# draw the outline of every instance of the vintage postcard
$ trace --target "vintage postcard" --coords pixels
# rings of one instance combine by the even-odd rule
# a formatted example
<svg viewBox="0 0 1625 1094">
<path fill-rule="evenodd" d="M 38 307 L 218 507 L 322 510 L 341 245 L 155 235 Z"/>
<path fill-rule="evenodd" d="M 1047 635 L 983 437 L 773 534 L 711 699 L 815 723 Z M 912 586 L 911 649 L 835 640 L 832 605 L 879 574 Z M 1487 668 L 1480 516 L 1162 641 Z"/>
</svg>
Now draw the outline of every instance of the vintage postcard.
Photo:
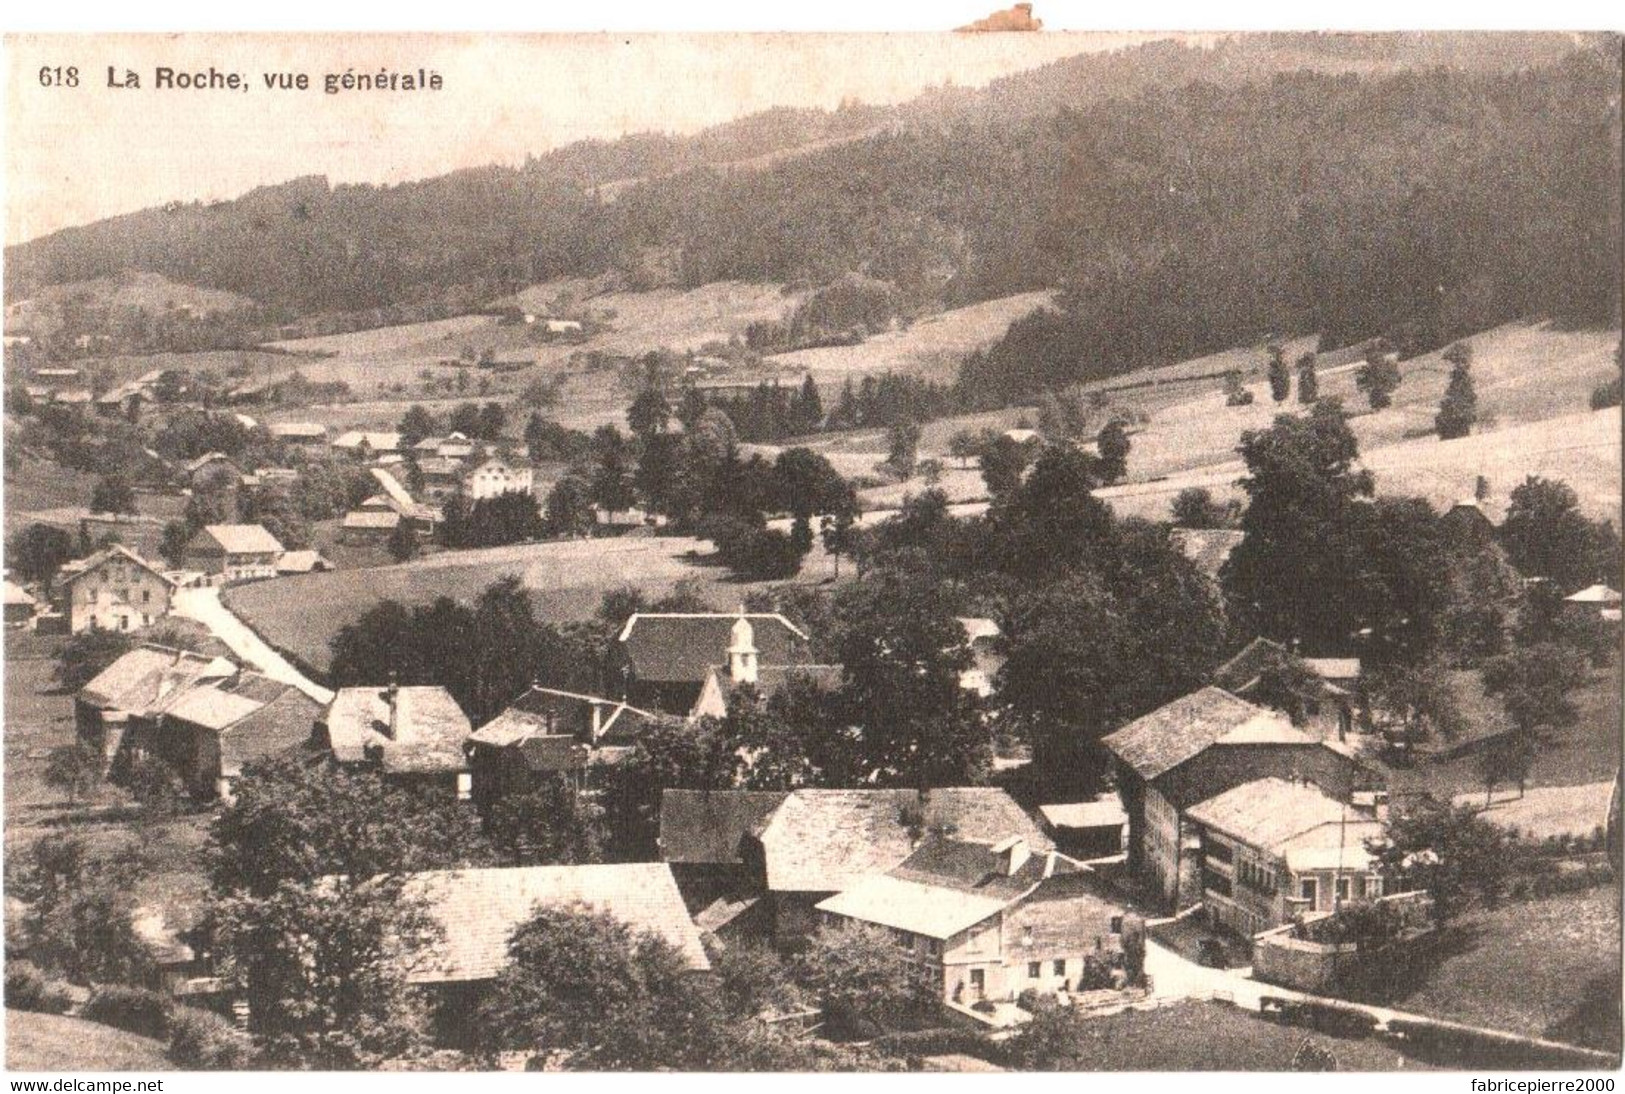
<svg viewBox="0 0 1625 1094">
<path fill-rule="evenodd" d="M 1022 3 L 953 32 L 871 34 L 14 34 L 5 41 L 4 601 L 5 1068 L 15 1073 L 206 1071 L 1617 1071 L 1621 1052 L 1621 37 L 1608 32 L 1090 33 L 1051 31 Z"/>
</svg>

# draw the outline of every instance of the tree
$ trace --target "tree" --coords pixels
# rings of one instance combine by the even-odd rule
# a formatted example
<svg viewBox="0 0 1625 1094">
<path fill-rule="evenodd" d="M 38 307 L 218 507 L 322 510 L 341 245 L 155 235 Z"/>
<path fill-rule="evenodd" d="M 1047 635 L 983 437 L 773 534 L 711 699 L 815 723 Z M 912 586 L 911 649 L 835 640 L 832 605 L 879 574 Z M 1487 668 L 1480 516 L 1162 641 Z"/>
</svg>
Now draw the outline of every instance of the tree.
<svg viewBox="0 0 1625 1094">
<path fill-rule="evenodd" d="M 138 857 L 130 846 L 110 847 L 104 857 L 92 857 L 89 846 L 76 835 L 50 834 L 37 841 L 24 868 L 16 878 L 16 895 L 27 903 L 21 922 L 27 958 L 80 984 L 136 981 L 151 969 L 151 956 L 134 928 L 135 884 L 142 868 Z"/>
<path fill-rule="evenodd" d="M 1180 491 L 1172 504 L 1171 523 L 1176 527 L 1195 529 L 1218 529 L 1228 527 L 1236 515 L 1234 502 L 1221 506 L 1214 501 L 1211 491 L 1203 487 L 1189 487 Z"/>
<path fill-rule="evenodd" d="M 1478 758 L 1478 771 L 1485 788 L 1485 806 L 1490 804 L 1495 786 L 1507 782 L 1516 782 L 1519 787 L 1519 798 L 1523 797 L 1525 784 L 1539 751 L 1539 744 L 1534 735 L 1519 728 L 1515 728 L 1493 738 L 1485 745 Z"/>
<path fill-rule="evenodd" d="M 1436 430 L 1442 441 L 1468 436 L 1476 419 L 1476 395 L 1469 365 L 1465 362 L 1454 364 L 1435 420 Z"/>
<path fill-rule="evenodd" d="M 64 790 L 67 794 L 70 805 L 77 804 L 80 798 L 88 794 L 100 780 L 102 773 L 102 757 L 84 743 L 75 743 L 51 748 L 42 777 L 48 785 Z"/>
<path fill-rule="evenodd" d="M 921 1013 L 935 1002 L 928 979 L 917 975 L 909 955 L 899 948 L 890 931 L 874 925 L 854 922 L 818 928 L 795 959 L 796 979 L 815 995 L 824 1011 L 826 1025 L 838 1035 L 871 1036 Z"/>
<path fill-rule="evenodd" d="M 507 419 L 507 411 L 500 402 L 488 401 L 479 407 L 475 431 L 470 435 L 489 440 L 500 440 Z"/>
<path fill-rule="evenodd" d="M 505 795 L 493 804 L 486 818 L 485 832 L 503 865 L 515 866 L 601 863 L 604 834 L 602 830 L 603 809 L 555 777 L 528 792 Z"/>
<path fill-rule="evenodd" d="M 822 427 L 824 420 L 824 411 L 819 388 L 809 372 L 804 378 L 800 391 L 800 395 L 797 405 L 798 432 L 814 432 Z"/>
<path fill-rule="evenodd" d="M 1114 418 L 1102 428 L 1097 438 L 1101 475 L 1105 482 L 1116 482 L 1124 477 L 1130 448 L 1130 442 L 1122 421 Z"/>
<path fill-rule="evenodd" d="M 562 476 L 549 492 L 546 503 L 545 520 L 549 531 L 555 535 L 576 535 L 591 531 L 595 524 L 590 483 L 580 475 L 572 472 Z"/>
<path fill-rule="evenodd" d="M 90 503 L 91 513 L 133 514 L 137 512 L 136 496 L 133 487 L 122 475 L 113 474 L 100 479 L 93 488 Z"/>
<path fill-rule="evenodd" d="M 918 422 L 903 420 L 894 423 L 887 428 L 888 455 L 885 464 L 899 479 L 907 479 L 913 475 L 922 431 Z"/>
<path fill-rule="evenodd" d="M 1003 434 L 998 434 L 983 443 L 980 450 L 981 473 L 990 495 L 995 499 L 1009 496 L 1019 487 L 1030 461 L 1030 446 L 1022 444 Z"/>
<path fill-rule="evenodd" d="M 1272 397 L 1277 404 L 1283 402 L 1289 397 L 1291 386 L 1291 370 L 1286 360 L 1284 347 L 1273 343 L 1269 348 L 1268 379 Z"/>
<path fill-rule="evenodd" d="M 1380 665 L 1366 676 L 1365 684 L 1376 727 L 1391 738 L 1411 743 L 1429 740 L 1453 741 L 1459 738 L 1468 727 L 1455 683 L 1446 667 L 1434 660 L 1414 666 L 1399 664 Z"/>
<path fill-rule="evenodd" d="M 1298 399 L 1300 404 L 1308 405 L 1316 403 L 1318 397 L 1318 381 L 1316 369 L 1316 354 L 1306 353 L 1297 360 L 1298 386 Z"/>
<path fill-rule="evenodd" d="M 1393 892 L 1400 887 L 1426 889 L 1435 901 L 1435 915 L 1441 924 L 1456 915 L 1474 900 L 1492 904 L 1502 894 L 1508 867 L 1508 836 L 1504 830 L 1480 818 L 1471 806 L 1455 806 L 1424 795 L 1392 813 L 1383 835 L 1367 842 L 1367 847 Z"/>
<path fill-rule="evenodd" d="M 392 559 L 398 563 L 408 561 L 416 556 L 419 549 L 416 531 L 409 522 L 402 519 L 391 532 L 387 542 L 387 548 Z"/>
<path fill-rule="evenodd" d="M 1597 581 L 1615 581 L 1620 570 L 1620 538 L 1609 522 L 1591 522 L 1580 512 L 1578 498 L 1573 489 L 1563 482 L 1531 476 L 1512 491 L 1500 538 L 1512 565 L 1524 576 L 1546 578 L 1556 583 L 1566 594 Z"/>
<path fill-rule="evenodd" d="M 949 439 L 948 448 L 950 455 L 958 460 L 962 469 L 968 468 L 970 460 L 979 456 L 984 446 L 982 437 L 972 429 L 964 428 L 954 432 Z"/>
<path fill-rule="evenodd" d="M 117 632 L 92 630 L 72 637 L 61 648 L 54 677 L 57 684 L 64 692 L 77 692 L 115 661 L 133 648 L 133 641 L 128 635 Z"/>
<path fill-rule="evenodd" d="M 1241 371 L 1237 369 L 1231 369 L 1224 374 L 1224 391 L 1226 398 L 1226 406 L 1230 407 L 1250 405 L 1254 402 L 1254 395 L 1245 385 Z"/>
<path fill-rule="evenodd" d="M 403 446 L 410 447 L 437 433 L 439 423 L 431 411 L 419 404 L 412 404 L 405 412 L 397 427 Z"/>
<path fill-rule="evenodd" d="M 630 463 L 630 455 L 624 436 L 612 425 L 604 425 L 593 435 L 597 459 L 591 482 L 591 496 L 594 503 L 611 513 L 620 512 L 631 508 L 635 500 Z"/>
<path fill-rule="evenodd" d="M 1392 393 L 1400 385 L 1402 377 L 1397 362 L 1391 353 L 1375 349 L 1356 372 L 1356 387 L 1366 393 L 1370 405 L 1373 410 L 1382 410 L 1392 405 Z"/>
<path fill-rule="evenodd" d="M 45 583 L 50 581 L 62 564 L 73 557 L 73 538 L 66 530 L 50 525 L 33 522 L 10 538 L 5 551 L 6 565 L 26 581 Z"/>
<path fill-rule="evenodd" d="M 634 930 L 610 914 L 579 905 L 541 906 L 509 938 L 509 958 L 480 1008 L 478 1027 L 485 1051 L 518 1050 L 554 1056 L 565 1068 L 588 1070 L 699 1070 L 717 1065 L 726 1050 L 720 998 L 708 980 L 690 976 L 682 956 L 664 937 Z"/>
<path fill-rule="evenodd" d="M 626 415 L 628 427 L 634 435 L 645 440 L 654 435 L 665 431 L 672 415 L 671 408 L 663 392 L 657 387 L 649 386 L 640 391 L 628 409 Z"/>
</svg>

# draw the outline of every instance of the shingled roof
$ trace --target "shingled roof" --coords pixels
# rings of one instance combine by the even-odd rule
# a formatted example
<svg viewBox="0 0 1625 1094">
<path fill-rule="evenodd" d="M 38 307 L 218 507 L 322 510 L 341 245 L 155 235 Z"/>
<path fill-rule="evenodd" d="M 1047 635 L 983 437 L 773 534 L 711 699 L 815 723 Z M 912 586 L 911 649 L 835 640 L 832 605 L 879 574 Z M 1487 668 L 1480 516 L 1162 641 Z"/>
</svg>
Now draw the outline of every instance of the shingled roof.
<svg viewBox="0 0 1625 1094">
<path fill-rule="evenodd" d="M 228 777 L 239 776 L 243 765 L 253 760 L 282 753 L 305 745 L 309 742 L 313 725 L 321 714 L 322 706 L 296 688 L 289 685 L 275 698 L 224 729 L 219 736 L 221 774 Z"/>
<path fill-rule="evenodd" d="M 1216 744 L 1273 744 L 1317 743 L 1313 737 L 1293 727 L 1286 715 L 1253 705 L 1217 687 L 1210 686 L 1176 700 L 1106 736 L 1101 742 L 1145 780 L 1155 779 Z"/>
<path fill-rule="evenodd" d="M 740 850 L 743 839 L 763 824 L 788 796 L 788 792 L 754 791 L 711 791 L 667 789 L 662 793 L 659 840 L 662 858 L 667 862 L 686 864 L 738 864 L 741 860 Z"/>
<path fill-rule="evenodd" d="M 765 855 L 768 889 L 775 891 L 808 892 L 838 892 L 870 875 L 890 870 L 909 856 L 926 832 L 950 832 L 965 840 L 995 842 L 1011 837 L 1022 837 L 1035 853 L 1052 849 L 1052 842 L 1010 796 L 998 788 L 943 788 L 930 790 L 923 804 L 916 790 L 799 790 L 792 793 L 760 830 L 759 837 Z"/>
<path fill-rule="evenodd" d="M 618 640 L 639 680 L 652 683 L 702 683 L 713 665 L 726 661 L 733 627 L 741 617 L 740 613 L 635 613 L 627 619 Z M 795 665 L 804 661 L 808 636 L 783 616 L 776 613 L 745 613 L 743 617 L 752 624 L 760 665 Z"/>
<path fill-rule="evenodd" d="M 415 773 L 463 770 L 466 766 L 462 743 L 471 735 L 471 723 L 451 695 L 443 687 L 415 686 L 395 688 L 394 728 L 392 737 L 389 687 L 354 687 L 339 689 L 322 719 L 334 757 L 341 762 L 352 763 L 377 758 L 388 772 Z"/>
<path fill-rule="evenodd" d="M 260 524 L 215 524 L 206 526 L 194 537 L 193 544 L 200 539 L 212 540 L 226 554 L 278 554 L 284 549 L 279 541 Z"/>
<path fill-rule="evenodd" d="M 1190 807 L 1189 818 L 1249 845 L 1290 859 L 1296 851 L 1300 860 L 1321 858 L 1328 847 L 1336 851 L 1341 841 L 1346 867 L 1363 867 L 1368 858 L 1363 849 L 1365 837 L 1378 835 L 1382 827 L 1364 813 L 1332 797 L 1313 784 L 1270 777 L 1247 782 Z"/>
<path fill-rule="evenodd" d="M 144 645 L 121 656 L 84 686 L 77 695 L 81 700 L 102 709 L 119 710 L 138 716 L 151 717 L 163 713 L 186 696 L 192 684 L 202 679 L 229 677 L 238 671 L 237 666 L 224 658 L 215 658 L 154 645 Z"/>
<path fill-rule="evenodd" d="M 121 544 L 112 544 L 82 559 L 65 563 L 58 572 L 58 581 L 69 584 L 96 570 L 108 560 L 123 559 L 146 570 L 172 586 L 177 584 L 174 578 L 153 563 Z"/>
<path fill-rule="evenodd" d="M 636 930 L 659 935 L 677 949 L 688 969 L 702 971 L 710 968 L 697 929 L 691 920 L 668 867 L 663 862 L 602 865 L 550 866 L 433 871 L 410 875 L 405 886 L 406 897 L 425 899 L 429 914 L 441 924 L 445 934 L 417 964 L 409 978 L 418 983 L 482 981 L 495 977 L 508 962 L 508 942 L 514 930 L 532 917 L 538 906 L 557 907 L 578 904 L 611 914 Z"/>
</svg>

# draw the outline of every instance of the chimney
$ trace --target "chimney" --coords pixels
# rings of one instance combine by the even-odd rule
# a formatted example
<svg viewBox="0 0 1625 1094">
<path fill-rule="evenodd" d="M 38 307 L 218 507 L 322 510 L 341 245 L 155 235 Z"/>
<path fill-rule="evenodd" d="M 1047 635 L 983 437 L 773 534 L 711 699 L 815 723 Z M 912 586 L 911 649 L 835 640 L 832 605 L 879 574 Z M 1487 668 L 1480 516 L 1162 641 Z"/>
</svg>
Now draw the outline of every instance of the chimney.
<svg viewBox="0 0 1625 1094">
<path fill-rule="evenodd" d="M 993 853 L 999 860 L 1001 873 L 1005 876 L 1014 876 L 1031 857 L 1030 847 L 1022 837 L 1016 836 L 1003 840 L 992 848 Z"/>
<path fill-rule="evenodd" d="M 756 685 L 758 678 L 758 651 L 754 644 L 754 631 L 741 605 L 738 618 L 732 628 L 730 645 L 728 650 L 730 678 L 736 684 Z"/>
<path fill-rule="evenodd" d="M 399 688 L 397 681 L 397 675 L 393 670 L 390 674 L 390 681 L 386 693 L 386 700 L 388 707 L 388 725 L 386 734 L 390 740 L 396 740 L 398 731 L 397 718 Z"/>
</svg>

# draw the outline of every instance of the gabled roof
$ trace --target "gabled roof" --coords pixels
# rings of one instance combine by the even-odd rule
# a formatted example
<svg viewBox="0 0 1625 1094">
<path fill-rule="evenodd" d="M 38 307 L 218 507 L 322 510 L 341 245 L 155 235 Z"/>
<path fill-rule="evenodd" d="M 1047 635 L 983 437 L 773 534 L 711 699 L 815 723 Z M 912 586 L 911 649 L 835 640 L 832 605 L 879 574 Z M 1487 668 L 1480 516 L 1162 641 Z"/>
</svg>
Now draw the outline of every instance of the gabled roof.
<svg viewBox="0 0 1625 1094">
<path fill-rule="evenodd" d="M 230 677 L 238 671 L 236 665 L 227 660 L 154 645 L 143 645 L 121 656 L 84 686 L 78 694 L 80 699 L 101 709 L 118 710 L 142 717 L 151 717 L 164 712 L 186 695 L 191 685 L 200 680 Z"/>
<path fill-rule="evenodd" d="M 551 866 L 434 871 L 410 875 L 404 888 L 407 899 L 425 899 L 428 911 L 444 928 L 444 938 L 421 956 L 409 978 L 418 983 L 486 980 L 495 977 L 508 962 L 508 942 L 514 930 L 532 917 L 537 906 L 556 907 L 580 904 L 616 917 L 638 932 L 648 932 L 666 940 L 679 952 L 688 970 L 710 969 L 697 929 L 690 918 L 668 867 L 662 862 L 603 865 Z"/>
<path fill-rule="evenodd" d="M 221 773 L 228 777 L 236 777 L 244 764 L 252 760 L 302 747 L 309 742 L 314 723 L 321 715 L 321 705 L 290 685 L 278 696 L 222 731 L 219 738 Z"/>
<path fill-rule="evenodd" d="M 229 464 L 235 469 L 237 465 L 228 456 L 220 452 L 216 451 L 204 454 L 196 458 L 186 462 L 183 466 L 188 473 L 194 473 L 214 463 L 221 462 Z"/>
<path fill-rule="evenodd" d="M 7 579 L 3 583 L 4 604 L 8 606 L 17 605 L 31 606 L 37 603 L 35 598 L 20 586 Z"/>
<path fill-rule="evenodd" d="M 399 772 L 459 771 L 466 768 L 462 745 L 472 732 L 469 720 L 447 690 L 436 686 L 414 686 L 396 688 L 393 737 L 388 687 L 347 687 L 339 690 L 323 716 L 332 753 L 341 762 L 352 763 L 377 758 L 388 771 Z"/>
<path fill-rule="evenodd" d="M 435 519 L 434 511 L 414 500 L 411 495 L 389 471 L 379 468 L 373 468 L 370 472 L 381 488 L 389 506 L 405 518 L 431 521 Z"/>
<path fill-rule="evenodd" d="M 170 574 L 121 544 L 113 544 L 83 559 L 69 562 L 60 567 L 58 579 L 67 583 L 71 583 L 92 572 L 111 559 L 119 558 L 140 566 L 172 586 L 177 583 Z"/>
<path fill-rule="evenodd" d="M 1118 827 L 1127 822 L 1127 815 L 1119 799 L 1113 794 L 1095 801 L 1045 805 L 1039 806 L 1039 811 L 1045 821 L 1055 828 L 1085 828 Z"/>
<path fill-rule="evenodd" d="M 283 549 L 278 540 L 260 524 L 216 524 L 205 526 L 191 541 L 196 544 L 200 538 L 210 540 L 227 554 L 280 554 Z"/>
<path fill-rule="evenodd" d="M 761 665 L 793 665 L 804 661 L 803 647 L 809 637 L 779 613 L 635 613 L 625 622 L 618 639 L 639 680 L 646 682 L 702 683 L 713 665 L 725 661 L 733 627 L 742 617 L 751 623 Z"/>
<path fill-rule="evenodd" d="M 1303 663 L 1318 676 L 1327 681 L 1352 681 L 1360 677 L 1362 665 L 1360 658 L 1302 658 Z"/>
<path fill-rule="evenodd" d="M 791 793 L 761 828 L 758 836 L 765 854 L 768 889 L 775 891 L 808 892 L 839 892 L 872 874 L 891 869 L 910 855 L 919 840 L 932 831 L 946 831 L 970 841 L 996 841 L 1019 835 L 1035 852 L 1051 850 L 1051 841 L 1009 795 L 997 788 L 943 788 L 930 790 L 923 804 L 914 790 L 798 790 Z"/>
<path fill-rule="evenodd" d="M 282 423 L 272 423 L 267 427 L 273 437 L 295 437 L 300 438 L 325 437 L 327 428 L 319 423 L 311 422 L 286 422 Z"/>
<path fill-rule="evenodd" d="M 1216 579 L 1223 565 L 1233 551 L 1246 538 L 1243 531 L 1231 529 L 1206 529 L 1174 528 L 1169 531 L 1169 540 L 1197 569 L 1208 577 Z"/>
<path fill-rule="evenodd" d="M 1293 727 L 1286 715 L 1255 706 L 1219 688 L 1209 686 L 1170 703 L 1104 737 L 1102 743 L 1146 780 L 1157 778 L 1216 744 L 1227 743 L 1316 744 L 1316 739 Z"/>
<path fill-rule="evenodd" d="M 469 737 L 470 742 L 493 747 L 506 747 L 536 736 L 569 735 L 575 732 L 591 734 L 593 707 L 599 710 L 598 734 L 601 738 L 617 728 L 623 733 L 633 732 L 636 724 L 660 717 L 621 701 L 538 686 L 534 686 L 506 709 Z"/>
<path fill-rule="evenodd" d="M 685 864 L 736 864 L 741 862 L 741 842 L 767 820 L 788 796 L 788 792 L 758 791 L 711 791 L 667 789 L 662 793 L 659 841 L 662 859 L 667 862 Z"/>
<path fill-rule="evenodd" d="M 1195 821 L 1256 848 L 1283 855 L 1289 841 L 1322 826 L 1370 820 L 1352 807 L 1335 799 L 1313 784 L 1272 777 L 1267 777 L 1239 785 L 1190 807 L 1187 815 Z"/>
<path fill-rule="evenodd" d="M 312 550 L 285 551 L 277 560 L 276 567 L 279 573 L 306 573 L 320 570 L 331 569 L 331 565 L 318 551 Z"/>
<path fill-rule="evenodd" d="M 390 452 L 398 450 L 400 446 L 400 434 L 396 432 L 382 432 L 356 431 L 352 430 L 342 434 L 332 441 L 331 447 L 346 449 L 360 448 L 364 442 L 374 452 Z"/>
<path fill-rule="evenodd" d="M 997 622 L 991 618 L 979 617 L 959 617 L 958 621 L 963 629 L 967 643 L 993 639 L 999 637 L 1002 632 Z"/>
<path fill-rule="evenodd" d="M 1621 594 L 1604 584 L 1594 584 L 1565 598 L 1566 602 L 1577 603 L 1592 603 L 1608 605 L 1618 605 L 1621 601 Z"/>
</svg>

